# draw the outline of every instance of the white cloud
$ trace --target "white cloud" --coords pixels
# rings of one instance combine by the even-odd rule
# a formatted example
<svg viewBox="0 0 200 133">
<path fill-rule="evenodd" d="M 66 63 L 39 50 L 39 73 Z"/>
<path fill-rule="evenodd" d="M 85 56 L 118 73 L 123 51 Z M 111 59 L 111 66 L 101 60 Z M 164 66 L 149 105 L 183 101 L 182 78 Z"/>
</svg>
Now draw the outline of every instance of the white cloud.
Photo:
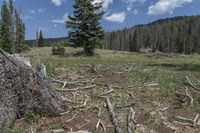
<svg viewBox="0 0 200 133">
<path fill-rule="evenodd" d="M 136 9 L 134 9 L 133 12 L 134 15 L 138 15 L 138 10 Z"/>
<path fill-rule="evenodd" d="M 22 19 L 27 20 L 31 20 L 35 18 L 31 16 L 30 16 L 23 16 Z"/>
<path fill-rule="evenodd" d="M 135 16 L 136 15 L 138 14 L 138 12 L 135 8 L 134 10 L 134 6 L 135 2 L 137 5 L 138 3 L 142 4 L 147 1 L 145 0 L 122 0 L 123 3 L 124 1 L 127 5 L 126 9 L 128 13 L 129 12 L 133 12 Z"/>
<path fill-rule="evenodd" d="M 36 11 L 34 10 L 30 10 L 30 13 L 34 14 Z"/>
<path fill-rule="evenodd" d="M 40 8 L 36 10 L 30 10 L 29 12 L 32 14 L 38 13 L 42 13 L 46 11 L 46 8 Z"/>
<path fill-rule="evenodd" d="M 127 11 L 131 11 L 133 9 L 133 5 L 132 4 L 128 4 L 127 7 Z"/>
<path fill-rule="evenodd" d="M 107 10 L 109 6 L 113 3 L 113 0 L 94 0 L 93 3 L 99 3 L 103 2 L 102 8 L 104 9 L 102 10 Z"/>
<path fill-rule="evenodd" d="M 41 8 L 37 9 L 38 14 L 39 13 L 42 13 L 46 11 L 46 8 Z"/>
<path fill-rule="evenodd" d="M 51 0 L 51 1 L 55 6 L 59 6 L 66 2 L 66 0 Z"/>
<path fill-rule="evenodd" d="M 123 2 L 130 3 L 138 2 L 142 4 L 147 1 L 145 0 L 122 0 Z"/>
<path fill-rule="evenodd" d="M 64 14 L 62 18 L 58 19 L 55 19 L 49 21 L 53 23 L 57 23 L 64 24 L 68 19 L 68 13 Z"/>
<path fill-rule="evenodd" d="M 161 15 L 167 13 L 168 13 L 172 14 L 176 8 L 178 8 L 184 6 L 184 5 L 192 2 L 194 0 L 159 0 L 158 2 L 153 5 L 150 6 L 148 12 L 149 15 Z"/>
<path fill-rule="evenodd" d="M 57 24 L 54 24 L 55 29 L 57 26 Z"/>
<path fill-rule="evenodd" d="M 126 13 L 125 12 L 122 12 L 118 13 L 114 13 L 109 16 L 104 16 L 104 19 L 108 21 L 113 22 L 123 23 L 125 21 L 126 17 Z"/>
</svg>

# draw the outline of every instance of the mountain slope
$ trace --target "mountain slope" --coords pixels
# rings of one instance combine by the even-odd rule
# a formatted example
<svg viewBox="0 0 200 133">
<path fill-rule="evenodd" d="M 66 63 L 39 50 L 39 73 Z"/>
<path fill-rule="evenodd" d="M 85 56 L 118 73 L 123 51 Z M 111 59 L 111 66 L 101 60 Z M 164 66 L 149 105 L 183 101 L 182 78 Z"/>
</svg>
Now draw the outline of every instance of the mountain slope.
<svg viewBox="0 0 200 133">
<path fill-rule="evenodd" d="M 119 50 L 124 51 L 132 51 L 137 52 L 142 48 L 146 48 L 148 47 L 159 50 L 159 51 L 169 53 L 182 53 L 189 54 L 193 52 L 200 52 L 200 16 L 180 16 L 182 17 L 177 17 L 158 20 L 154 22 L 144 25 L 138 25 L 130 28 L 126 28 L 122 30 L 119 30 L 111 32 L 105 33 L 104 46 L 105 49 Z"/>
<path fill-rule="evenodd" d="M 46 38 L 45 37 L 44 42 L 46 46 L 51 46 L 62 43 L 62 44 L 66 45 L 67 41 L 66 37 L 61 37 L 59 38 Z M 31 47 L 35 46 L 36 44 L 36 40 L 26 40 L 26 43 Z"/>
</svg>

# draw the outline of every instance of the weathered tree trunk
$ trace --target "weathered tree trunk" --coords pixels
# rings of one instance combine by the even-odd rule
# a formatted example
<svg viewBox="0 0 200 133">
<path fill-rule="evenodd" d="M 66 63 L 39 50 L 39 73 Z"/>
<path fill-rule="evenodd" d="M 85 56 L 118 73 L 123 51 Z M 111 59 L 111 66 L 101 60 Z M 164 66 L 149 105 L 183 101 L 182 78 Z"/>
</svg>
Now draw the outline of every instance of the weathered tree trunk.
<svg viewBox="0 0 200 133">
<path fill-rule="evenodd" d="M 0 132 L 4 132 L 6 128 L 7 128 L 18 118 L 22 117 L 22 116 L 27 110 L 31 110 L 40 113 L 44 115 L 53 116 L 58 115 L 63 111 L 62 100 L 59 94 L 53 90 L 48 81 L 41 72 L 36 71 L 31 67 L 13 57 L 6 53 L 1 49 L 0 50 Z"/>
</svg>

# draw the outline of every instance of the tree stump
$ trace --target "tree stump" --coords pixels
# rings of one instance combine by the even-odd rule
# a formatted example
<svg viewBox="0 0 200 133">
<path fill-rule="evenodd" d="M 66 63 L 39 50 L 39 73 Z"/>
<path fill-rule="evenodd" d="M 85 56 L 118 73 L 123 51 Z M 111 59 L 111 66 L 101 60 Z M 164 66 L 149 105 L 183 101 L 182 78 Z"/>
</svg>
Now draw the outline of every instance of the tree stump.
<svg viewBox="0 0 200 133">
<path fill-rule="evenodd" d="M 13 57 L 7 53 L 0 49 L 0 132 L 4 132 L 17 118 L 21 118 L 26 111 L 30 110 L 44 115 L 53 116 L 59 115 L 63 111 L 63 102 L 61 97 L 52 87 L 49 82 L 45 77 L 42 72 L 36 71 L 31 67 L 27 65 L 23 62 Z"/>
</svg>

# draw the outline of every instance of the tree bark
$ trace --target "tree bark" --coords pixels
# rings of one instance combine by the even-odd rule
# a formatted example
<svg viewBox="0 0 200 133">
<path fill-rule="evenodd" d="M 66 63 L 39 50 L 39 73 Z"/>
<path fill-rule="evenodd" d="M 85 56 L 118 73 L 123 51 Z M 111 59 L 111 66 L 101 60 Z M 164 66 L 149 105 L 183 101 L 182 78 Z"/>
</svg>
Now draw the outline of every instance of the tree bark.
<svg viewBox="0 0 200 133">
<path fill-rule="evenodd" d="M 63 110 L 63 102 L 60 96 L 51 86 L 48 80 L 40 71 L 36 71 L 31 67 L 22 62 L 23 61 L 18 60 L 5 52 L 0 48 L 0 132 L 4 132 L 17 118 L 21 118 L 26 111 L 29 110 L 34 111 L 41 114 L 51 116 L 55 116 L 60 114 Z"/>
</svg>

